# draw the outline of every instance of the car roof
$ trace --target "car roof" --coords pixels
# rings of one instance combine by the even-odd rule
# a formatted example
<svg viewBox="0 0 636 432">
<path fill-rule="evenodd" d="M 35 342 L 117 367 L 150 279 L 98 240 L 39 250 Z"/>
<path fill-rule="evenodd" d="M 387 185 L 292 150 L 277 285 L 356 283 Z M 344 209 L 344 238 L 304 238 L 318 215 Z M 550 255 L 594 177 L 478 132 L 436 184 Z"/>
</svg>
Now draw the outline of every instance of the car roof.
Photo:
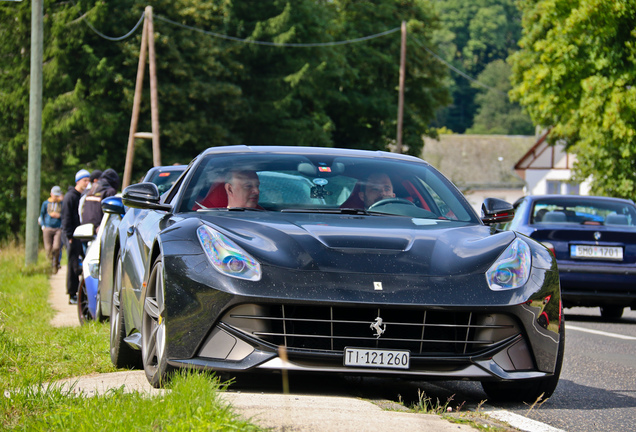
<svg viewBox="0 0 636 432">
<path fill-rule="evenodd" d="M 159 166 L 153 167 L 148 170 L 144 176 L 144 179 L 150 178 L 150 176 L 156 172 L 168 172 L 175 171 L 184 172 L 187 167 L 187 165 L 171 165 L 167 166 Z"/>
<path fill-rule="evenodd" d="M 548 200 L 571 201 L 588 201 L 611 202 L 618 202 L 626 204 L 635 204 L 633 200 L 613 197 L 598 196 L 578 195 L 567 195 L 547 194 L 545 195 L 529 195 L 525 197 L 530 199 L 531 201 Z"/>
<path fill-rule="evenodd" d="M 427 163 L 419 158 L 413 156 L 382 151 L 375 151 L 337 148 L 317 147 L 287 146 L 264 146 L 256 145 L 252 146 L 244 145 L 238 145 L 236 146 L 225 146 L 209 148 L 201 153 L 201 155 L 224 153 L 253 153 L 307 155 L 317 155 L 336 156 L 347 157 L 345 156 L 356 157 L 379 158 L 422 162 Z"/>
</svg>

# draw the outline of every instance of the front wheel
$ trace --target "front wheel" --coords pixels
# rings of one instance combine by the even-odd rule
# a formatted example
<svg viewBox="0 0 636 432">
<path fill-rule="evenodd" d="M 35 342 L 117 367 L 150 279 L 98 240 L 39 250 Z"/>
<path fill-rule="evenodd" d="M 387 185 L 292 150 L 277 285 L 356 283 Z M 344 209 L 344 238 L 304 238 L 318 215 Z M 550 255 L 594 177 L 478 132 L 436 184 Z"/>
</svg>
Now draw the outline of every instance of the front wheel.
<svg viewBox="0 0 636 432">
<path fill-rule="evenodd" d="M 85 325 L 89 321 L 93 320 L 92 316 L 89 309 L 89 303 L 87 293 L 86 284 L 83 276 L 80 276 L 80 281 L 78 287 L 77 298 L 78 318 L 81 325 Z"/>
<path fill-rule="evenodd" d="M 123 310 L 122 296 L 122 270 L 121 255 L 117 256 L 111 305 L 110 324 L 110 354 L 112 363 L 119 368 L 139 368 L 139 353 L 129 346 L 125 341 L 126 333 Z"/>
<path fill-rule="evenodd" d="M 159 388 L 166 384 L 169 378 L 169 373 L 172 369 L 167 362 L 166 335 L 166 311 L 164 298 L 163 267 L 161 255 L 154 261 L 143 305 L 142 328 L 142 361 L 146 376 L 150 384 L 155 388 Z"/>
<path fill-rule="evenodd" d="M 559 331 L 559 343 L 554 374 L 549 377 L 518 382 L 481 382 L 482 386 L 488 397 L 495 401 L 504 402 L 525 402 L 529 404 L 536 403 L 540 397 L 542 401 L 550 398 L 557 386 L 563 362 L 565 342 L 565 330 L 564 321 L 561 321 L 561 325 Z"/>
</svg>

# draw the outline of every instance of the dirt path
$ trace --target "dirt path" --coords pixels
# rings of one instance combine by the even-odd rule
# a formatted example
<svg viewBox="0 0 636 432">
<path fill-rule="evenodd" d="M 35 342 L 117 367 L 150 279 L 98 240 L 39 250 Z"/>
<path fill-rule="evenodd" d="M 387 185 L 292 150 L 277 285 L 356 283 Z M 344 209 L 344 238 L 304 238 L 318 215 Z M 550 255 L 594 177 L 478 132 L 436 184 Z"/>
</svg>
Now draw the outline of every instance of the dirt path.
<svg viewBox="0 0 636 432">
<path fill-rule="evenodd" d="M 58 312 L 51 321 L 51 325 L 54 327 L 80 326 L 78 316 L 77 305 L 69 305 L 69 297 L 66 293 L 66 285 L 67 267 L 63 266 L 58 272 L 57 274 L 50 276 L 51 290 L 49 296 L 49 302 L 53 309 Z"/>
</svg>

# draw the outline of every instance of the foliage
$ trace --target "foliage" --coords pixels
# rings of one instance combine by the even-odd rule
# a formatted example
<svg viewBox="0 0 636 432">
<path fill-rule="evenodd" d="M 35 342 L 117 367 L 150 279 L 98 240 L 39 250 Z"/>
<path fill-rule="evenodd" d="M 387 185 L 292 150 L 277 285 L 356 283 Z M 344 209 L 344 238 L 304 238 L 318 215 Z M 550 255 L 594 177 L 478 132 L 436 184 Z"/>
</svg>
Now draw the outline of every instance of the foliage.
<svg viewBox="0 0 636 432">
<path fill-rule="evenodd" d="M 495 60 L 487 65 L 483 72 L 478 77 L 478 81 L 490 87 L 479 86 L 479 92 L 474 100 L 479 107 L 474 120 L 473 126 L 466 133 L 477 134 L 534 135 L 534 127 L 530 118 L 522 109 L 518 103 L 514 103 L 509 100 L 508 93 L 511 88 L 509 78 L 511 74 L 511 68 L 504 60 Z"/>
<path fill-rule="evenodd" d="M 636 46 L 633 41 L 636 34 L 636 0 L 609 2 L 598 0 L 579 0 L 575 2 L 563 0 L 524 1 L 520 3 L 523 13 L 524 34 L 520 44 L 522 49 L 512 57 L 513 73 L 513 95 L 528 111 L 535 124 L 551 127 L 549 141 L 564 140 L 569 150 L 577 155 L 578 162 L 575 167 L 575 175 L 582 180 L 592 175 L 592 192 L 596 194 L 633 198 L 636 191 L 634 159 L 636 151 L 636 88 L 632 87 L 636 74 Z"/>
<path fill-rule="evenodd" d="M 49 267 L 42 252 L 37 266 L 25 268 L 23 259 L 25 250 L 10 246 L 4 246 L 0 251 L 0 396 L 5 390 L 30 386 L 42 381 L 72 376 L 77 376 L 92 372 L 109 372 L 114 370 L 109 358 L 108 351 L 108 324 L 93 323 L 89 326 L 77 327 L 52 328 L 49 323 L 54 314 L 48 302 L 50 286 L 47 276 Z"/>
<path fill-rule="evenodd" d="M 12 3 L 0 2 L 0 64 L 0 149 L 4 163 L 0 164 L 0 176 L 3 180 L 3 188 L 0 188 L 0 238 L 6 238 L 13 234 L 15 239 L 20 231 L 26 212 L 26 176 L 29 102 L 30 24 L 30 9 L 22 7 L 9 7 Z"/>
<path fill-rule="evenodd" d="M 339 27 L 343 29 L 341 39 L 348 39 L 379 31 L 394 22 L 407 21 L 407 58 L 403 137 L 404 144 L 410 154 L 420 155 L 422 146 L 421 134 L 435 136 L 435 132 L 428 127 L 437 107 L 450 103 L 447 90 L 442 84 L 447 72 L 422 46 L 431 46 L 432 31 L 438 28 L 439 22 L 432 13 L 428 2 L 419 0 L 383 1 L 380 7 L 366 2 L 342 0 L 333 2 L 338 11 Z M 352 45 L 344 55 L 346 61 L 345 72 L 336 89 L 340 92 L 339 98 L 345 97 L 345 104 L 338 99 L 331 103 L 331 111 L 335 112 L 334 119 L 337 125 L 333 140 L 340 146 L 383 150 L 396 134 L 397 101 L 396 96 L 400 46 L 399 37 L 377 39 L 373 43 Z"/>
<path fill-rule="evenodd" d="M 126 393 L 123 387 L 90 397 L 77 388 L 67 389 L 52 385 L 39 389 L 28 388 L 11 394 L 15 415 L 11 422 L 7 422 L 5 430 L 54 431 L 134 430 L 213 431 L 259 431 L 263 429 L 244 420 L 219 396 L 225 386 L 220 384 L 217 379 L 209 375 L 192 372 L 180 372 L 174 378 L 166 392 L 151 396 L 136 392 Z"/>
<path fill-rule="evenodd" d="M 435 32 L 434 40 L 439 47 L 439 54 L 447 61 L 470 76 L 476 77 L 494 60 L 503 60 L 518 49 L 517 43 L 521 35 L 521 17 L 515 0 L 440 0 L 435 3 L 441 19 L 441 28 Z M 458 133 L 462 133 L 473 124 L 473 119 L 479 107 L 474 101 L 478 90 L 468 79 L 454 73 L 449 84 L 454 104 L 439 111 L 436 122 Z"/>
<path fill-rule="evenodd" d="M 428 0 L 380 0 L 372 4 L 361 0 L 289 0 L 243 1 L 159 0 L 152 2 L 157 66 L 162 164 L 186 163 L 207 147 L 242 143 L 350 147 L 386 150 L 396 133 L 400 32 L 358 43 L 325 47 L 299 48 L 255 45 L 213 37 L 210 32 L 258 41 L 281 43 L 335 42 L 374 34 L 398 27 L 402 20 L 408 20 L 409 33 L 428 46 L 437 23 Z M 125 35 L 138 21 L 148 2 L 137 0 L 86 0 L 66 1 L 44 0 L 44 68 L 41 200 L 55 183 L 67 190 L 77 169 L 112 168 L 123 174 L 141 38 L 140 29 L 121 41 L 109 41 L 93 31 L 90 26 L 111 37 Z M 0 239 L 23 232 L 27 168 L 30 2 L 0 2 L 0 148 L 6 163 L 0 168 L 5 184 L 0 197 Z M 441 84 L 447 70 L 410 40 L 403 141 L 412 154 L 419 154 L 422 134 L 435 135 L 428 126 L 439 106 L 448 103 L 448 92 Z M 153 163 L 151 143 L 136 140 L 132 179 L 138 179 Z M 147 66 L 138 131 L 151 131 L 148 74 Z"/>
<path fill-rule="evenodd" d="M 47 275 L 49 266 L 42 253 L 36 266 L 23 268 L 24 250 L 11 245 L 0 248 L 0 430 L 64 430 L 91 431 L 98 425 L 100 430 L 139 430 L 153 428 L 161 430 L 259 430 L 241 419 L 219 397 L 219 392 L 226 388 L 210 375 L 181 372 L 174 377 L 169 392 L 152 398 L 136 392 L 127 395 L 122 389 L 112 390 L 94 397 L 77 397 L 83 393 L 81 387 L 64 388 L 50 382 L 62 378 L 114 371 L 109 355 L 109 324 L 92 321 L 85 326 L 53 328 L 49 323 L 54 313 L 48 302 L 48 295 L 51 288 Z"/>
</svg>

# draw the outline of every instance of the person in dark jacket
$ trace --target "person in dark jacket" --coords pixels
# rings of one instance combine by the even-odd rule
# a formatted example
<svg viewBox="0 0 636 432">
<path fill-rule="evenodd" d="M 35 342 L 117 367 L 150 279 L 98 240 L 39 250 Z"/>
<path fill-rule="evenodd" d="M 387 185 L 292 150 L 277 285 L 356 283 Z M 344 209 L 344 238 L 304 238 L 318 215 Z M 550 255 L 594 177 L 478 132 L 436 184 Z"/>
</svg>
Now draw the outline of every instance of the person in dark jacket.
<svg viewBox="0 0 636 432">
<path fill-rule="evenodd" d="M 75 187 L 69 187 L 68 191 L 65 195 L 62 204 L 62 228 L 63 234 L 67 240 L 68 248 L 67 287 L 67 293 L 69 296 L 69 304 L 77 304 L 77 293 L 79 282 L 79 277 L 82 270 L 79 262 L 84 253 L 82 241 L 73 239 L 73 234 L 76 227 L 80 225 L 80 220 L 78 211 L 79 201 L 82 193 L 86 188 L 89 182 L 90 173 L 86 170 L 82 169 L 75 174 Z"/>
<path fill-rule="evenodd" d="M 95 231 L 96 231 L 100 224 L 103 214 L 101 207 L 101 201 L 105 198 L 115 195 L 120 185 L 120 180 L 118 175 L 114 169 L 110 168 L 103 172 L 96 186 L 93 186 L 86 196 L 82 212 L 81 219 L 83 224 L 92 223 Z"/>
<path fill-rule="evenodd" d="M 100 177 L 101 177 L 103 172 L 100 170 L 96 169 L 91 172 L 89 179 L 89 183 L 87 187 L 83 193 L 80 199 L 79 207 L 80 223 L 83 223 L 82 218 L 83 211 L 83 207 L 86 197 L 91 190 L 96 187 Z"/>
</svg>

